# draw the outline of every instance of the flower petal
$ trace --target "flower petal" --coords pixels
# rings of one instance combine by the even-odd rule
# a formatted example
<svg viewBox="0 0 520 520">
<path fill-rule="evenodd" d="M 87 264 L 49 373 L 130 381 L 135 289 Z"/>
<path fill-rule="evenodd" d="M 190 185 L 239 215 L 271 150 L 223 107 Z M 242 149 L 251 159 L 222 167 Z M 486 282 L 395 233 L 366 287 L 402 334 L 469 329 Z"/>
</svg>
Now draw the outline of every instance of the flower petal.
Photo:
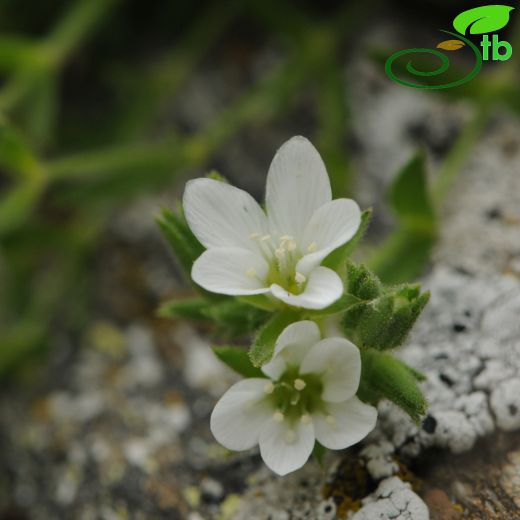
<svg viewBox="0 0 520 520">
<path fill-rule="evenodd" d="M 268 265 L 260 255 L 241 248 L 213 248 L 205 251 L 195 262 L 192 268 L 191 275 L 194 281 L 206 290 L 220 294 L 237 295 L 249 295 L 269 292 L 269 288 L 263 285 L 268 273 Z"/>
<path fill-rule="evenodd" d="M 304 424 L 299 421 L 291 427 L 286 421 L 278 422 L 271 418 L 261 431 L 259 441 L 261 456 L 267 466 L 273 471 L 279 475 L 285 475 L 302 467 L 308 459 L 313 450 L 315 439 L 313 424 Z"/>
<path fill-rule="evenodd" d="M 187 183 L 183 198 L 183 206 L 186 218 L 190 228 L 197 238 L 206 248 L 215 247 L 242 247 L 258 252 L 258 244 L 250 238 L 251 233 L 266 234 L 268 228 L 266 216 L 259 204 L 246 192 L 221 181 L 205 178 L 193 179 Z"/>
<path fill-rule="evenodd" d="M 336 199 L 322 206 L 316 210 L 305 229 L 302 241 L 302 252 L 314 250 L 311 254 L 307 254 L 297 263 L 297 271 L 305 275 L 318 265 L 330 253 L 350 240 L 355 234 L 361 222 L 361 212 L 356 202 L 350 199 Z"/>
<path fill-rule="evenodd" d="M 341 280 L 335 272 L 328 268 L 320 266 L 315 268 L 310 274 L 305 288 L 303 292 L 297 295 L 291 293 L 277 284 L 272 284 L 270 290 L 275 297 L 292 306 L 313 309 L 322 309 L 330 305 L 340 298 L 343 292 L 343 285 Z"/>
<path fill-rule="evenodd" d="M 332 403 L 328 404 L 328 416 L 321 414 L 315 414 L 313 417 L 316 439 L 325 447 L 331 449 L 344 449 L 358 442 L 371 432 L 376 423 L 377 417 L 377 410 L 372 406 L 363 403 L 355 396 L 346 401 L 339 403 Z"/>
<path fill-rule="evenodd" d="M 334 337 L 324 339 L 311 348 L 303 360 L 300 369 L 300 374 L 315 373 L 322 374 L 323 391 L 322 396 L 323 400 L 336 403 L 341 402 L 355 395 L 358 390 L 361 372 L 361 362 L 359 350 L 356 346 L 345 338 Z"/>
<path fill-rule="evenodd" d="M 270 166 L 267 179 L 266 194 L 266 204 L 268 216 L 272 229 L 282 234 L 287 234 L 300 239 L 306 226 L 316 209 L 331 200 L 331 190 L 330 183 L 325 166 L 319 154 L 312 144 L 305 137 L 297 136 L 290 139 L 279 148 Z"/>
<path fill-rule="evenodd" d="M 273 411 L 263 399 L 265 395 L 264 390 L 267 380 L 260 378 L 251 378 L 242 380 L 230 387 L 217 403 L 211 415 L 210 426 L 212 432 L 217 441 L 228 449 L 239 451 L 249 449 L 258 443 L 259 433 L 267 420 L 271 420 Z"/>
<path fill-rule="evenodd" d="M 319 342 L 321 338 L 320 331 L 316 323 L 306 320 L 293 323 L 284 329 L 276 341 L 273 357 L 270 361 L 262 366 L 262 371 L 271 378 L 276 380 L 282 375 L 286 368 L 287 364 L 299 366 L 306 354 L 313 345 Z"/>
</svg>

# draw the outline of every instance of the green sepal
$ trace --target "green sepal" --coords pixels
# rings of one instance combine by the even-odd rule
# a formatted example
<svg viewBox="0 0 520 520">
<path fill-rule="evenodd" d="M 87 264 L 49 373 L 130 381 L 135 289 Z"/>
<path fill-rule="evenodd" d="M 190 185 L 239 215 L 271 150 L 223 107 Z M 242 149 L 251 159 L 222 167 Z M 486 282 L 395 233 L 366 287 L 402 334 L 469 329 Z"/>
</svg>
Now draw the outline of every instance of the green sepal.
<svg viewBox="0 0 520 520">
<path fill-rule="evenodd" d="M 204 248 L 192 233 L 180 209 L 176 212 L 164 208 L 155 220 L 160 228 L 164 237 L 172 249 L 174 254 L 182 268 L 185 275 L 189 278 L 194 261 L 204 252 Z"/>
<path fill-rule="evenodd" d="M 228 184 L 229 184 L 229 181 L 221 174 L 217 171 L 215 170 L 211 170 L 206 176 L 207 178 L 221 182 Z"/>
<path fill-rule="evenodd" d="M 347 259 L 352 253 L 360 240 L 361 240 L 368 228 L 372 214 L 372 209 L 370 208 L 363 211 L 361 215 L 361 223 L 355 235 L 345 244 L 332 252 L 323 260 L 322 265 L 331 269 L 337 272 L 342 269 Z"/>
<path fill-rule="evenodd" d="M 388 399 L 405 411 L 415 422 L 419 423 L 422 417 L 426 414 L 427 402 L 417 383 L 417 374 L 400 360 L 388 354 L 369 349 L 361 352 L 362 360 L 362 383 L 360 387 L 365 394 L 360 398 L 369 396 L 371 401 L 376 397 Z"/>
<path fill-rule="evenodd" d="M 259 331 L 254 342 L 250 348 L 249 355 L 251 361 L 255 367 L 260 367 L 271 359 L 276 341 L 283 330 L 289 325 L 299 320 L 301 316 L 300 312 L 292 311 L 285 311 L 272 316 Z"/>
<path fill-rule="evenodd" d="M 315 442 L 312 453 L 313 457 L 315 458 L 319 465 L 323 470 L 324 467 L 324 458 L 327 452 L 327 448 L 326 448 L 321 444 L 317 441 L 315 441 Z"/>
<path fill-rule="evenodd" d="M 380 281 L 375 274 L 371 272 L 368 268 L 361 264 L 357 264 L 353 262 L 349 261 L 346 267 L 346 289 L 348 293 L 356 297 L 360 300 L 371 300 L 380 296 L 383 291 L 383 287 Z"/>
<path fill-rule="evenodd" d="M 224 363 L 233 370 L 239 374 L 247 378 L 266 378 L 265 374 L 258 368 L 253 366 L 247 352 L 244 348 L 233 346 L 214 346 L 212 349 L 218 359 Z"/>
<path fill-rule="evenodd" d="M 380 350 L 392 349 L 402 345 L 429 298 L 429 292 L 421 293 L 419 284 L 405 284 L 393 287 L 385 288 L 374 274 L 369 271 L 366 267 L 349 262 L 347 266 L 347 290 L 360 300 L 346 309 L 342 319 L 342 324 L 345 334 L 361 348 L 374 348 Z"/>
</svg>

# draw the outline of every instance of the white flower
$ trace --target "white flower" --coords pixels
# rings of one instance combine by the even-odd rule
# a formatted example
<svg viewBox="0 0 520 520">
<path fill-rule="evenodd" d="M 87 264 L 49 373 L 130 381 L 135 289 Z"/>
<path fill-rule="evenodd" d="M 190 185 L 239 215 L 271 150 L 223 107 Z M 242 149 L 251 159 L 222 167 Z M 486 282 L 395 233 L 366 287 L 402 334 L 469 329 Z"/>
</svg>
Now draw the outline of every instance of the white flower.
<svg viewBox="0 0 520 520">
<path fill-rule="evenodd" d="M 253 295 L 268 293 L 289 305 L 312 309 L 322 309 L 336 301 L 344 291 L 341 279 L 333 270 L 319 265 L 326 256 L 352 238 L 359 227 L 361 215 L 358 205 L 351 199 L 332 200 L 330 182 L 322 159 L 311 143 L 303 137 L 293 137 L 278 150 L 268 171 L 266 191 L 266 214 L 257 202 L 246 192 L 225 183 L 206 178 L 188 181 L 183 199 L 184 210 L 189 226 L 197 238 L 207 249 L 195 262 L 191 274 L 195 283 L 212 292 L 231 295 Z"/>
<path fill-rule="evenodd" d="M 374 407 L 364 404 L 355 396 L 360 380 L 361 365 L 359 349 L 347 340 L 339 337 L 322 339 L 317 325 L 310 321 L 301 321 L 288 326 L 277 339 L 273 359 L 261 368 L 267 378 L 251 378 L 242 380 L 231 387 L 216 404 L 211 417 L 211 429 L 216 439 L 225 447 L 232 450 L 245 450 L 259 444 L 261 456 L 268 467 L 280 475 L 284 475 L 303 466 L 311 454 L 316 440 L 328 449 L 343 449 L 358 442 L 375 427 L 377 412 Z"/>
</svg>

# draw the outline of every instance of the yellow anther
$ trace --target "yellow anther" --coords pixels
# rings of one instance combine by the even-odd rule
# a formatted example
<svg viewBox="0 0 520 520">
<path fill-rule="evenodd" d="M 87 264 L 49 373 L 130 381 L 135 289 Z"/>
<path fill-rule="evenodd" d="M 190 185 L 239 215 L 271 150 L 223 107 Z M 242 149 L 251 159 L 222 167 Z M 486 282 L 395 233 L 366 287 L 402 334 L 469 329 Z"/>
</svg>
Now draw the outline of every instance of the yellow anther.
<svg viewBox="0 0 520 520">
<path fill-rule="evenodd" d="M 249 237 L 250 239 L 255 240 L 259 238 L 260 236 L 260 234 L 256 232 L 254 232 L 249 235 Z"/>
<path fill-rule="evenodd" d="M 270 234 L 266 234 L 266 235 L 261 236 L 260 240 L 262 241 L 266 241 L 271 239 L 271 235 Z"/>
<path fill-rule="evenodd" d="M 257 273 L 256 269 L 254 267 L 250 267 L 246 272 L 247 277 L 252 278 L 256 277 Z"/>
<path fill-rule="evenodd" d="M 306 278 L 302 273 L 296 272 L 295 276 L 295 280 L 297 284 L 302 284 L 306 282 Z"/>
<path fill-rule="evenodd" d="M 305 381 L 299 378 L 296 378 L 294 382 L 294 388 L 299 391 L 302 391 L 306 386 L 306 385 Z"/>
<path fill-rule="evenodd" d="M 284 414 L 279 411 L 276 411 L 273 416 L 273 420 L 280 423 L 283 422 L 284 418 Z"/>
<path fill-rule="evenodd" d="M 306 425 L 311 423 L 312 421 L 312 417 L 308 414 L 303 414 L 300 419 L 301 423 Z"/>
<path fill-rule="evenodd" d="M 275 255 L 278 260 L 282 260 L 285 256 L 285 250 L 282 248 L 277 248 L 275 251 Z"/>
<path fill-rule="evenodd" d="M 263 389 L 266 394 L 272 394 L 274 391 L 275 387 L 273 383 L 271 382 L 269 382 L 265 384 L 264 389 Z"/>
<path fill-rule="evenodd" d="M 290 251 L 290 252 L 295 250 L 297 246 L 296 242 L 293 240 L 289 240 L 287 243 L 287 250 Z"/>
<path fill-rule="evenodd" d="M 316 242 L 313 242 L 308 246 L 307 250 L 311 253 L 316 251 L 317 250 L 317 246 Z"/>
</svg>

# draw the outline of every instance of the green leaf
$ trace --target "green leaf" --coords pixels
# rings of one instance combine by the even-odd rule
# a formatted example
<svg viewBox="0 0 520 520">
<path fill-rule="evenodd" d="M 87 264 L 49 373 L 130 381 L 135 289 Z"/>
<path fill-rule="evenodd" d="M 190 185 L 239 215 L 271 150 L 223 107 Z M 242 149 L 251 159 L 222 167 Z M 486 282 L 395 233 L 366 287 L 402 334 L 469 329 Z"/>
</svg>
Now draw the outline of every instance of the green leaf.
<svg viewBox="0 0 520 520">
<path fill-rule="evenodd" d="M 361 223 L 356 233 L 352 239 L 345 244 L 328 255 L 322 263 L 323 266 L 328 267 L 336 271 L 340 270 L 343 266 L 348 258 L 352 253 L 359 242 L 367 231 L 372 215 L 372 209 L 370 208 L 363 211 L 361 215 Z"/>
<path fill-rule="evenodd" d="M 271 359 L 276 341 L 283 330 L 292 323 L 297 321 L 301 317 L 300 313 L 293 311 L 288 311 L 276 314 L 261 328 L 249 352 L 249 356 L 252 362 L 255 367 L 260 367 Z"/>
<path fill-rule="evenodd" d="M 488 5 L 467 10 L 461 13 L 454 19 L 453 24 L 454 28 L 460 33 L 465 35 L 469 27 L 469 34 L 482 34 L 497 31 L 506 26 L 509 21 L 510 13 L 515 7 L 505 5 Z"/>
<path fill-rule="evenodd" d="M 435 223 L 435 215 L 428 190 L 425 160 L 424 154 L 418 153 L 401 169 L 390 189 L 389 193 L 391 205 L 401 221 L 412 228 L 431 230 Z"/>
<path fill-rule="evenodd" d="M 183 300 L 175 300 L 167 302 L 161 305 L 158 312 L 160 316 L 171 318 L 182 318 L 196 321 L 209 322 L 216 324 L 217 328 L 221 331 L 228 337 L 235 338 L 253 332 L 268 319 L 269 313 L 232 298 L 222 300 L 214 301 L 203 298 L 194 298 Z"/>
<path fill-rule="evenodd" d="M 423 394 L 417 383 L 416 376 L 405 363 L 390 355 L 372 350 L 368 350 L 361 353 L 362 357 L 362 375 L 363 385 L 370 389 L 374 393 L 393 402 L 405 411 L 415 422 L 419 422 L 421 417 L 425 415 L 427 408 L 427 403 Z"/>
<path fill-rule="evenodd" d="M 253 366 L 246 350 L 240 347 L 228 346 L 224 346 L 220 347 L 213 347 L 213 351 L 218 358 L 224 363 L 236 372 L 245 377 L 249 378 L 266 377 L 260 369 Z"/>
<path fill-rule="evenodd" d="M 378 248 L 376 252 L 369 261 L 369 267 L 386 283 L 399 283 L 415 278 L 421 274 L 425 265 L 429 261 L 432 248 L 435 243 L 437 232 L 437 221 L 431 196 L 428 189 L 425 160 L 423 154 L 417 154 L 401 169 L 390 189 L 389 196 L 391 204 L 397 216 L 397 226 L 395 230 Z"/>
<path fill-rule="evenodd" d="M 180 210 L 178 214 L 168 209 L 163 209 L 156 220 L 165 238 L 169 244 L 188 278 L 190 278 L 191 269 L 194 261 L 203 253 L 204 248 L 198 241 L 189 228 Z"/>
</svg>

